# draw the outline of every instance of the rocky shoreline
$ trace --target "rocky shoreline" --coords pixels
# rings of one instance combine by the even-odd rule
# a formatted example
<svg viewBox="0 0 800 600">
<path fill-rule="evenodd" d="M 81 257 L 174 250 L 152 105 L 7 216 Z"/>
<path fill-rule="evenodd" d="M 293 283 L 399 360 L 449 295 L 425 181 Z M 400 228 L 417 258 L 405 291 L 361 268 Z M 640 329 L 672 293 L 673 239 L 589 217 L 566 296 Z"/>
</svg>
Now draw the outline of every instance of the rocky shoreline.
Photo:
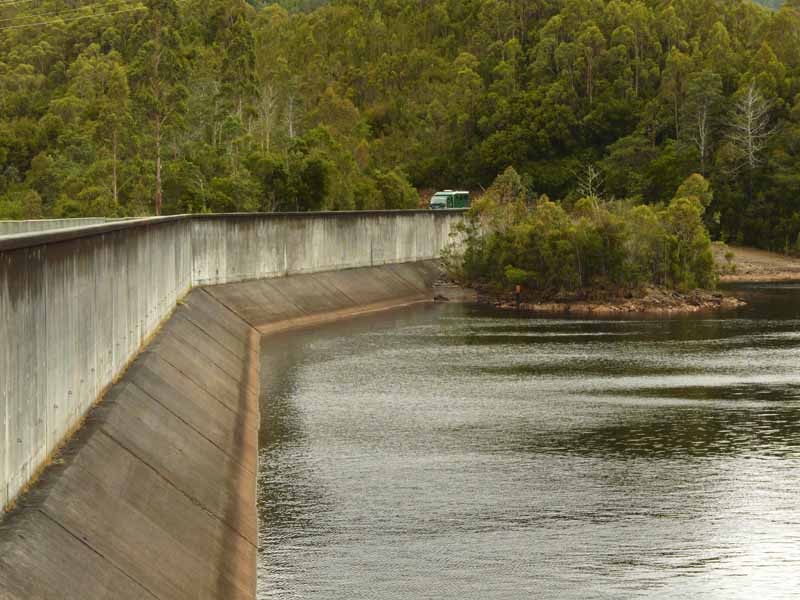
<svg viewBox="0 0 800 600">
<path fill-rule="evenodd" d="M 609 296 L 600 298 L 590 297 L 588 292 L 567 298 L 542 298 L 522 297 L 518 307 L 514 294 L 499 294 L 487 289 L 463 287 L 449 279 L 443 267 L 441 278 L 435 288 L 435 300 L 441 302 L 475 302 L 508 310 L 519 310 L 549 314 L 573 314 L 602 316 L 631 314 L 654 315 L 675 315 L 736 309 L 747 304 L 734 296 L 702 290 L 685 293 L 655 288 L 650 288 L 633 297 Z M 714 244 L 714 252 L 720 283 L 800 282 L 800 258 L 749 248 Z"/>
<path fill-rule="evenodd" d="M 688 293 L 649 288 L 641 296 L 629 297 L 609 297 L 602 300 L 590 300 L 575 298 L 560 298 L 549 300 L 521 298 L 519 305 L 514 297 L 507 294 L 500 296 L 479 290 L 477 294 L 478 303 L 491 305 L 499 309 L 554 314 L 571 314 L 595 316 L 606 316 L 639 314 L 644 315 L 676 315 L 736 309 L 746 305 L 745 301 L 719 293 L 698 290 Z"/>
</svg>

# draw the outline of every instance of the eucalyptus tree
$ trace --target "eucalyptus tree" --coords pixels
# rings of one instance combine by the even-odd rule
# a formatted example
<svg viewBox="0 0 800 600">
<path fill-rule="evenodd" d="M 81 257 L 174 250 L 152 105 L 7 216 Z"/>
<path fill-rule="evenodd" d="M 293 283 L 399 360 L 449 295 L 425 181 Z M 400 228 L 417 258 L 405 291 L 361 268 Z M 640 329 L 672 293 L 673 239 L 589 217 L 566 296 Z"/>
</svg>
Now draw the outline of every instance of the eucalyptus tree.
<svg viewBox="0 0 800 600">
<path fill-rule="evenodd" d="M 715 143 L 720 125 L 723 100 L 722 78 L 716 73 L 707 69 L 691 75 L 687 85 L 687 92 L 685 136 L 688 141 L 696 150 L 699 160 L 700 174 L 707 175 L 707 162 Z"/>
<path fill-rule="evenodd" d="M 147 14 L 136 24 L 135 31 L 141 45 L 130 68 L 138 106 L 149 126 L 152 143 L 152 160 L 154 164 L 154 185 L 153 198 L 155 215 L 161 214 L 163 202 L 163 154 L 166 137 L 181 125 L 187 93 L 186 80 L 188 69 L 181 29 L 181 20 L 178 3 L 174 0 L 146 0 Z"/>
</svg>

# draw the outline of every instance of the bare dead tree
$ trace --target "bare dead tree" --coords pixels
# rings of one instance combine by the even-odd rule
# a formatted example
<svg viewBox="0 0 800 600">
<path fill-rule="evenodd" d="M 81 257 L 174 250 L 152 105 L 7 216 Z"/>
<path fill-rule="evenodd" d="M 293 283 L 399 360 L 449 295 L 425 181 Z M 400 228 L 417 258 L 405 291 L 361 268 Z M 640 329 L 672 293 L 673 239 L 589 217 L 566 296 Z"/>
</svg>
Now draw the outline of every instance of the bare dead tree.
<svg viewBox="0 0 800 600">
<path fill-rule="evenodd" d="M 759 91 L 754 81 L 734 106 L 731 116 L 729 140 L 741 158 L 736 170 L 746 169 L 751 172 L 763 163 L 763 152 L 770 138 L 776 130 L 771 127 L 770 111 L 772 107 Z"/>
<path fill-rule="evenodd" d="M 603 180 L 602 172 L 593 165 L 589 164 L 584 167 L 581 171 L 576 174 L 578 195 L 583 198 L 600 198 L 602 194 Z"/>
<path fill-rule="evenodd" d="M 693 131 L 691 138 L 692 143 L 697 150 L 700 158 L 701 168 L 701 173 L 705 176 L 706 170 L 705 165 L 706 157 L 708 153 L 711 131 L 710 107 L 708 102 L 704 101 L 698 107 L 694 116 Z"/>
<path fill-rule="evenodd" d="M 271 81 L 267 81 L 262 83 L 258 91 L 258 114 L 260 123 L 261 137 L 261 150 L 271 151 L 271 144 L 272 132 L 275 126 L 275 122 L 278 109 L 278 93 L 276 88 Z"/>
</svg>

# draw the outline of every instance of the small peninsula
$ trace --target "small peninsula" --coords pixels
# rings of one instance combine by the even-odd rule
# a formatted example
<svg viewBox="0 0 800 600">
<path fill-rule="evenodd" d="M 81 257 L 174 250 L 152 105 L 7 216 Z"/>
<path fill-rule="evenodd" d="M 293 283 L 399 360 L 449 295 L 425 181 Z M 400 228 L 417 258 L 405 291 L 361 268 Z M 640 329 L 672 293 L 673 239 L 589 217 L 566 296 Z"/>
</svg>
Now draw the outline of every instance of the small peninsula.
<svg viewBox="0 0 800 600">
<path fill-rule="evenodd" d="M 682 183 L 669 203 L 646 204 L 639 199 L 606 199 L 592 193 L 555 202 L 546 197 L 526 198 L 526 189 L 518 174 L 509 167 L 471 208 L 457 242 L 444 259 L 449 278 L 476 291 L 478 302 L 501 308 L 555 314 L 575 314 L 605 316 L 628 314 L 660 314 L 669 315 L 735 309 L 746 304 L 731 294 L 717 291 L 718 282 L 736 270 L 733 253 L 722 244 L 712 244 L 706 222 L 706 210 L 714 196 L 708 180 L 696 173 Z"/>
</svg>

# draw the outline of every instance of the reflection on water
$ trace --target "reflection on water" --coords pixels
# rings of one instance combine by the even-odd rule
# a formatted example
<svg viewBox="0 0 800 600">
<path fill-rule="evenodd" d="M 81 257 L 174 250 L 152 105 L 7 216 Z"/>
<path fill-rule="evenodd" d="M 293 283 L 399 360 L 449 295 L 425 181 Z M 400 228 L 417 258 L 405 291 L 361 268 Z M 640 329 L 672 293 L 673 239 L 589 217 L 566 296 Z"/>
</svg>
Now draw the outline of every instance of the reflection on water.
<svg viewBox="0 0 800 600">
<path fill-rule="evenodd" d="M 640 598 L 800 598 L 800 286 L 760 286 L 743 289 L 752 305 L 729 317 L 599 321 L 531 318 L 461 306 L 421 306 L 264 340 L 259 508 L 260 512 L 259 598 L 345 599 Z"/>
</svg>

